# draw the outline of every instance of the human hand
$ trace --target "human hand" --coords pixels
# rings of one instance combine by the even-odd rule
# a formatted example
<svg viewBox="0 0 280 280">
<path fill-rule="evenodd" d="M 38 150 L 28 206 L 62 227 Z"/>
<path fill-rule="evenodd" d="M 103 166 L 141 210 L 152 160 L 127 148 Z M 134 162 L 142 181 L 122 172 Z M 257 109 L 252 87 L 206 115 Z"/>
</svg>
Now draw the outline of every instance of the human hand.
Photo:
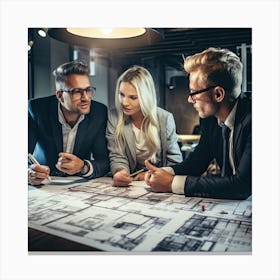
<svg viewBox="0 0 280 280">
<path fill-rule="evenodd" d="M 147 172 L 142 172 L 138 174 L 133 178 L 133 181 L 144 181 L 145 179 L 145 173 Z"/>
<path fill-rule="evenodd" d="M 147 185 L 151 186 L 153 192 L 172 192 L 172 183 L 174 176 L 164 170 L 160 168 L 158 168 L 153 165 L 147 160 L 145 160 L 145 165 L 149 170 L 145 175 L 145 181 Z"/>
<path fill-rule="evenodd" d="M 44 179 L 48 178 L 50 173 L 50 168 L 47 166 L 35 164 L 33 164 L 29 167 L 28 172 L 28 183 L 32 185 L 40 185 Z"/>
<path fill-rule="evenodd" d="M 73 175 L 80 172 L 84 165 L 84 161 L 74 155 L 69 153 L 61 152 L 59 155 L 58 161 L 56 165 L 56 168 L 61 171 L 69 175 Z"/>
<path fill-rule="evenodd" d="M 124 169 L 120 169 L 114 174 L 113 179 L 113 185 L 116 186 L 127 186 L 132 182 L 132 178 L 130 177 L 128 171 Z"/>
</svg>

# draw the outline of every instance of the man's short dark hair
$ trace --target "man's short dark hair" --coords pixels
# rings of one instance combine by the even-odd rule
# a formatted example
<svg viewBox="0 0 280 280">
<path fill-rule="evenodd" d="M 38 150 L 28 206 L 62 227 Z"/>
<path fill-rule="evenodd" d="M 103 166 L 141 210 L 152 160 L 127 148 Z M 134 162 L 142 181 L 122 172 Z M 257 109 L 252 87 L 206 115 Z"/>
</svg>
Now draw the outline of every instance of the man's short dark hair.
<svg viewBox="0 0 280 280">
<path fill-rule="evenodd" d="M 63 64 L 57 67 L 57 69 L 53 71 L 53 74 L 55 78 L 55 81 L 57 89 L 59 88 L 61 83 L 67 83 L 67 77 L 72 74 L 85 75 L 89 75 L 89 70 L 88 66 L 78 61 L 72 61 Z"/>
</svg>

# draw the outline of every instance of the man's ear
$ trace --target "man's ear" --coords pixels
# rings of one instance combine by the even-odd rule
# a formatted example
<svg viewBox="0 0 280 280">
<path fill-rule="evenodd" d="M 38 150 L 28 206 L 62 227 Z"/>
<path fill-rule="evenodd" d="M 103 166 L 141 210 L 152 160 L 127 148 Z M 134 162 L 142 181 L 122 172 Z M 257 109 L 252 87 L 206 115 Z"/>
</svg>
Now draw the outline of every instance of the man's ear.
<svg viewBox="0 0 280 280">
<path fill-rule="evenodd" d="M 222 102 L 224 100 L 225 96 L 225 92 L 224 88 L 223 88 L 219 86 L 217 86 L 216 88 L 215 86 L 214 92 L 215 96 L 215 100 L 218 102 Z"/>
<path fill-rule="evenodd" d="M 56 96 L 59 101 L 61 102 L 65 101 L 63 99 L 63 92 L 61 91 L 56 91 Z"/>
</svg>

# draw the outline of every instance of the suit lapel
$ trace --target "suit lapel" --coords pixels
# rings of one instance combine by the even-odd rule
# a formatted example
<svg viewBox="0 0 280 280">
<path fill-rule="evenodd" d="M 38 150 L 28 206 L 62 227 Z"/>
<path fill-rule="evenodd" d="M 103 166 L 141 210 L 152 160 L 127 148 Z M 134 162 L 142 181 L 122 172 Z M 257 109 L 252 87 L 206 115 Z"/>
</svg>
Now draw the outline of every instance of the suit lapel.
<svg viewBox="0 0 280 280">
<path fill-rule="evenodd" d="M 133 131 L 132 124 L 130 123 L 126 123 L 124 126 L 124 133 L 127 143 L 127 148 L 130 153 L 132 157 L 132 159 L 135 165 L 136 165 L 136 159 L 135 142 L 135 137 Z"/>
<path fill-rule="evenodd" d="M 234 151 L 236 151 L 236 149 L 238 146 L 239 141 L 240 139 L 241 133 L 243 126 L 243 122 L 247 114 L 246 105 L 241 98 L 239 98 L 237 108 L 235 120 L 235 124 L 233 140 Z"/>
<path fill-rule="evenodd" d="M 167 126 L 166 122 L 166 118 L 160 118 L 159 116 L 159 112 L 157 111 L 158 122 L 159 126 L 160 146 L 161 148 L 157 153 L 158 164 L 164 166 L 168 165 L 167 164 L 166 153 L 166 148 L 165 150 L 166 144 L 166 126 Z"/>
<path fill-rule="evenodd" d="M 56 101 L 52 103 L 50 120 L 51 124 L 50 124 L 52 128 L 53 138 L 54 139 L 57 150 L 57 152 L 62 152 L 63 150 L 63 145 L 62 132 L 62 128 L 60 123 L 58 119 L 58 103 L 57 99 L 54 100 Z"/>
<path fill-rule="evenodd" d="M 86 138 L 87 134 L 88 125 L 87 125 L 89 120 L 87 116 L 85 116 L 84 120 L 81 121 L 78 127 L 78 128 L 76 136 L 75 144 L 74 145 L 73 154 L 78 155 L 80 151 L 83 146 L 83 142 L 87 137 Z"/>
</svg>

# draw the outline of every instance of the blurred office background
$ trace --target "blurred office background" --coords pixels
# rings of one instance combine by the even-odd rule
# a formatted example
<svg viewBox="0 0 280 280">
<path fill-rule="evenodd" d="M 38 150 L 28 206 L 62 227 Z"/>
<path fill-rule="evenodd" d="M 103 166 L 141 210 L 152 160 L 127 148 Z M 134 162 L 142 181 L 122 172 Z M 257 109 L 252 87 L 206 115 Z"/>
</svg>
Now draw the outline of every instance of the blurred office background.
<svg viewBox="0 0 280 280">
<path fill-rule="evenodd" d="M 183 68 L 183 57 L 202 51 L 209 47 L 218 47 L 230 49 L 239 55 L 244 65 L 242 91 L 246 94 L 251 94 L 252 67 L 251 63 L 252 59 L 251 47 L 252 41 L 252 28 L 157 28 L 149 29 L 148 37 L 127 38 L 123 39 L 100 39 L 79 39 L 65 35 L 66 29 L 48 28 L 28 28 L 28 82 L 29 86 L 28 99 L 51 95 L 55 93 L 54 79 L 51 72 L 61 64 L 73 60 L 80 60 L 89 65 L 91 73 L 90 77 L 92 85 L 98 89 L 94 99 L 110 107 L 114 106 L 115 87 L 118 76 L 129 67 L 136 64 L 146 67 L 151 73 L 155 82 L 159 106 L 173 113 L 175 120 L 178 134 L 189 134 L 196 133 L 195 129 L 199 123 L 199 119 L 197 113 L 187 101 L 187 94 L 188 80 Z M 43 36 L 39 35 L 40 30 Z"/>
</svg>

